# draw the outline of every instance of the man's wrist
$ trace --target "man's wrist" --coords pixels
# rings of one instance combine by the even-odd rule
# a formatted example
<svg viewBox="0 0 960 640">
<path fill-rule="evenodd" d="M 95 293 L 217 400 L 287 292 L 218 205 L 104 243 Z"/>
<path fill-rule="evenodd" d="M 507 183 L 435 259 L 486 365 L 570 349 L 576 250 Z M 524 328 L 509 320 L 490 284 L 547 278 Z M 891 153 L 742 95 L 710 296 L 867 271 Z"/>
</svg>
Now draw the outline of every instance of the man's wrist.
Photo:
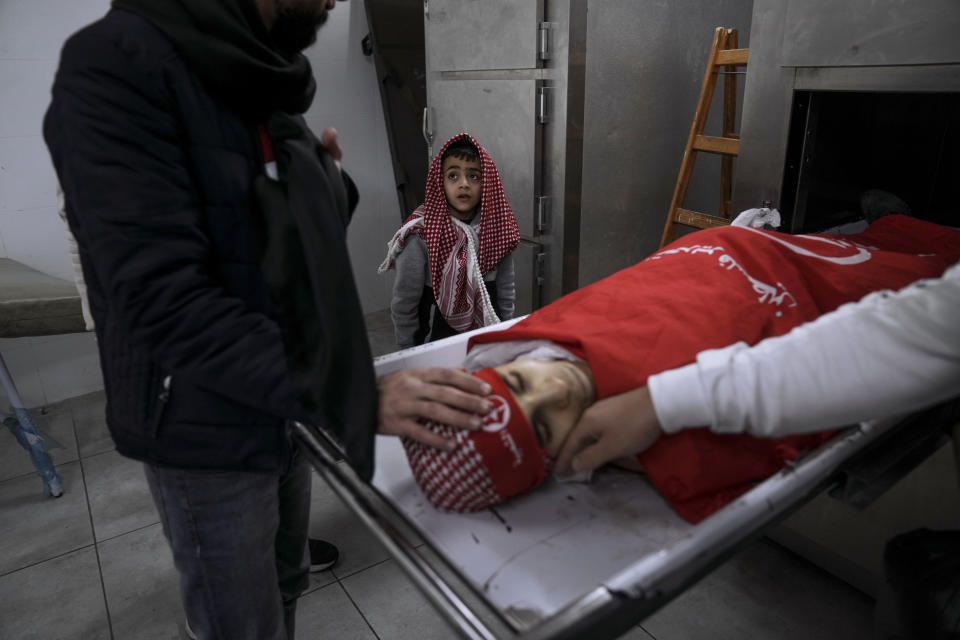
<svg viewBox="0 0 960 640">
<path fill-rule="evenodd" d="M 647 383 L 655 413 L 664 433 L 675 433 L 685 427 L 710 426 L 711 421 L 709 400 L 701 385 L 697 363 L 689 365 L 650 376 Z"/>
</svg>

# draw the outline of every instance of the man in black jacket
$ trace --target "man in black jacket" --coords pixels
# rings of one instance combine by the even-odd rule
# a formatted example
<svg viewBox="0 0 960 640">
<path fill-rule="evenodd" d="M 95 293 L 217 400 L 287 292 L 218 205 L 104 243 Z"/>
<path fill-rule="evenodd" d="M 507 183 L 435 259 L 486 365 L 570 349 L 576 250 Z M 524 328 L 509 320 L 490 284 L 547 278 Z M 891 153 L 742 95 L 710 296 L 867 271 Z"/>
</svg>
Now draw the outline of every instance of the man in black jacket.
<svg viewBox="0 0 960 640">
<path fill-rule="evenodd" d="M 324 146 L 307 128 L 301 115 L 310 105 L 316 89 L 309 63 L 299 52 L 312 43 L 334 0 L 114 0 L 110 13 L 71 37 L 64 47 L 43 130 L 65 195 L 68 221 L 77 240 L 96 328 L 107 396 L 107 422 L 119 453 L 142 461 L 181 579 L 181 593 L 190 626 L 203 638 L 293 638 L 295 600 L 307 583 L 305 553 L 309 506 L 310 472 L 287 434 L 286 420 L 298 419 L 322 425 L 339 439 L 351 464 L 363 477 L 371 477 L 374 432 L 409 435 L 444 447 L 416 424 L 421 416 L 475 429 L 488 404 L 474 378 L 446 370 L 418 370 L 383 379 L 378 392 L 345 242 L 345 229 L 358 198 L 352 182 L 341 170 L 335 136 L 326 131 Z"/>
</svg>

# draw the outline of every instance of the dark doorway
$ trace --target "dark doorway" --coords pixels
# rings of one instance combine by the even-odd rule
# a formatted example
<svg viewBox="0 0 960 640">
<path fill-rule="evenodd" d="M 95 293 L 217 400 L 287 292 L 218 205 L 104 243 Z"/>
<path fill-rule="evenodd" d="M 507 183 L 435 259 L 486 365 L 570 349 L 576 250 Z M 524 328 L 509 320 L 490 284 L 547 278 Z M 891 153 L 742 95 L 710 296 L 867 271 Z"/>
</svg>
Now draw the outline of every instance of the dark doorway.
<svg viewBox="0 0 960 640">
<path fill-rule="evenodd" d="M 403 220 L 423 201 L 426 176 L 429 161 L 426 143 L 421 132 L 423 111 L 426 105 L 425 52 L 422 2 L 407 0 L 369 0 L 365 3 L 370 33 L 370 45 L 364 52 L 374 56 L 380 86 L 380 92 L 387 129 L 398 197 L 399 220 Z"/>
<path fill-rule="evenodd" d="M 824 91 L 795 92 L 783 185 L 781 208 L 786 228 L 795 233 L 816 231 L 863 218 L 860 205 L 861 194 L 868 189 L 879 189 L 892 193 L 907 203 L 913 216 L 941 224 L 960 226 L 959 184 L 960 168 L 960 93 L 883 93 Z"/>
</svg>

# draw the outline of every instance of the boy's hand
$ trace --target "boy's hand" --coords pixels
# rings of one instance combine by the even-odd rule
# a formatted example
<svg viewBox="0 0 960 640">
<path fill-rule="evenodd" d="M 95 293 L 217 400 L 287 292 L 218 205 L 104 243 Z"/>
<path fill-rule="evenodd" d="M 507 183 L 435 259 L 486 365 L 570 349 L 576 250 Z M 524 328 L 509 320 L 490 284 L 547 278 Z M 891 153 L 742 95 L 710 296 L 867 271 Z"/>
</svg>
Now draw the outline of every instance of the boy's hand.
<svg viewBox="0 0 960 640">
<path fill-rule="evenodd" d="M 482 426 L 482 419 L 491 409 L 490 402 L 484 398 L 491 390 L 487 383 L 461 370 L 441 368 L 419 368 L 400 371 L 378 379 L 379 403 L 378 430 L 381 434 L 405 436 L 427 445 L 450 452 L 457 447 L 454 442 L 434 433 L 418 422 L 422 418 L 462 429 L 475 430 Z"/>
<path fill-rule="evenodd" d="M 557 475 L 567 475 L 596 469 L 606 463 L 622 457 L 636 455 L 651 446 L 662 433 L 648 388 L 644 387 L 599 401 L 587 409 L 568 436 L 558 455 L 555 471 Z"/>
</svg>

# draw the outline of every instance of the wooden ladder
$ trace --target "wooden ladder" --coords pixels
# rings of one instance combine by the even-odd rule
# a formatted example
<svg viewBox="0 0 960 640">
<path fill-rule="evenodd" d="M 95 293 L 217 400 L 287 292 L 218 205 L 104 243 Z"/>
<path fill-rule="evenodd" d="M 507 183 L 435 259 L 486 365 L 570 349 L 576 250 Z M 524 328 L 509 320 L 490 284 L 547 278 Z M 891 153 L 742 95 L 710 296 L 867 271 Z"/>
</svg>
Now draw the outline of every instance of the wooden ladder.
<svg viewBox="0 0 960 640">
<path fill-rule="evenodd" d="M 731 213 L 733 158 L 739 154 L 739 135 L 735 132 L 737 83 L 734 68 L 747 65 L 749 49 L 737 49 L 737 30 L 718 27 L 715 31 L 704 78 L 692 125 L 683 156 L 677 182 L 670 205 L 660 244 L 661 248 L 674 239 L 676 223 L 702 229 L 723 226 L 730 223 Z M 721 165 L 721 187 L 719 217 L 682 208 L 698 152 L 722 154 Z M 722 137 L 705 136 L 703 132 L 714 93 L 720 66 L 725 69 L 722 127 Z"/>
</svg>

